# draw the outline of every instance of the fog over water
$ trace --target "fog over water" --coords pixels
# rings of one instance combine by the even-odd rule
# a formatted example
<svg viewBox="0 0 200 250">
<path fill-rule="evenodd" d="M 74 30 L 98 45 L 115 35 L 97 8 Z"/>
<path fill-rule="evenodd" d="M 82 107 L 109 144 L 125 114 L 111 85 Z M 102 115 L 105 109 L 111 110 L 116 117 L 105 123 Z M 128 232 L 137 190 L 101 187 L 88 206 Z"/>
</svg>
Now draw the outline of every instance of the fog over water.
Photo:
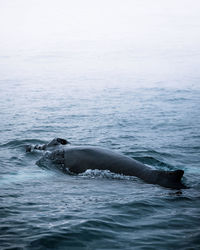
<svg viewBox="0 0 200 250">
<path fill-rule="evenodd" d="M 198 249 L 200 245 L 200 183 L 200 70 L 200 2 L 193 0 L 172 1 L 144 0 L 72 1 L 0 0 L 0 170 L 0 249 L 128 249 Z M 38 152 L 25 153 L 25 145 L 46 144 L 55 137 L 67 138 L 73 145 L 92 145 L 105 147 L 133 158 L 156 169 L 165 170 L 185 170 L 183 182 L 191 188 L 180 191 L 172 190 L 155 185 L 148 184 L 137 178 L 120 176 L 104 171 L 89 170 L 83 174 L 71 176 L 54 170 L 54 165 L 36 166 L 36 162 L 44 153 Z"/>
<path fill-rule="evenodd" d="M 0 23 L 1 37 L 0 41 L 1 65 L 1 77 L 13 76 L 20 77 L 23 70 L 23 77 L 37 77 L 37 80 L 48 77 L 67 79 L 80 77 L 85 78 L 79 84 L 85 84 L 86 80 L 91 80 L 93 85 L 102 84 L 105 80 L 111 84 L 116 84 L 117 79 L 121 77 L 120 84 L 129 84 L 137 86 L 143 85 L 148 86 L 153 84 L 147 80 L 149 76 L 157 86 L 163 85 L 167 80 L 169 86 L 180 85 L 192 86 L 197 82 L 200 56 L 199 51 L 200 38 L 199 29 L 200 21 L 199 15 L 200 1 L 160 1 L 156 0 L 152 1 L 100 1 L 39 1 L 1 1 L 0 16 Z M 142 81 L 138 83 L 138 77 Z"/>
</svg>

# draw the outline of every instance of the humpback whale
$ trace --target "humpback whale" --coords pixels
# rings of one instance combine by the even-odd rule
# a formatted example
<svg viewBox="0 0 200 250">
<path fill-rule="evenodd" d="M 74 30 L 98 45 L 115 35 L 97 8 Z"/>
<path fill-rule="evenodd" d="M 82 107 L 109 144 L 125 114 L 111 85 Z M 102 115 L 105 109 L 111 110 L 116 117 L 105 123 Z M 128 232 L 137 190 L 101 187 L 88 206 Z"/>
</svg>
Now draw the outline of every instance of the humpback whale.
<svg viewBox="0 0 200 250">
<path fill-rule="evenodd" d="M 132 158 L 105 148 L 98 147 L 92 146 L 68 146 L 61 149 L 55 150 L 51 152 L 48 156 L 49 159 L 58 164 L 62 164 L 62 171 L 67 169 L 70 173 L 77 174 L 85 172 L 88 169 L 108 170 L 113 173 L 125 175 L 130 176 L 135 176 L 145 181 L 146 183 L 155 184 L 168 188 L 177 189 L 186 188 L 186 186 L 180 181 L 185 171 L 181 170 L 167 171 L 153 169 L 136 160 Z M 44 150 L 50 146 L 59 144 L 64 145 L 68 144 L 68 141 L 62 140 L 61 141 L 59 137 L 59 143 L 51 143 L 47 144 L 47 147 L 35 147 L 35 149 Z M 55 142 L 55 138 L 53 141 Z"/>
</svg>

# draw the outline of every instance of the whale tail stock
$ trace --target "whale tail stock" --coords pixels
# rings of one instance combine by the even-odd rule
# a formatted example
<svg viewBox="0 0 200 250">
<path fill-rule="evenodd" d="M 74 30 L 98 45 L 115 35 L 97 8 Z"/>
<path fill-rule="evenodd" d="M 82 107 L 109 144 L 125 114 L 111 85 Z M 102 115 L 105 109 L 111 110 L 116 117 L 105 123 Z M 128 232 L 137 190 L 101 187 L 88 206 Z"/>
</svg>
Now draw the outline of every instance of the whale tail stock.
<svg viewBox="0 0 200 250">
<path fill-rule="evenodd" d="M 184 185 L 181 181 L 182 177 L 184 173 L 184 171 L 182 170 L 176 170 L 174 171 L 159 171 L 158 179 L 158 183 L 162 186 L 169 188 L 177 189 L 188 188 L 188 187 Z"/>
</svg>

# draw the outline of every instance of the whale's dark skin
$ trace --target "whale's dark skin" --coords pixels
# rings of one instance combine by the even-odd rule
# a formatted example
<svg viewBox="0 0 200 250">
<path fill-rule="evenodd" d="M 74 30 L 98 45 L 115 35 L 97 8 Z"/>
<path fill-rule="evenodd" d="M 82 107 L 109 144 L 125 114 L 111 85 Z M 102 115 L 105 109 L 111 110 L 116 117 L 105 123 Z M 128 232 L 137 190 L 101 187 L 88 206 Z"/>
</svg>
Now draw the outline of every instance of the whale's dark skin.
<svg viewBox="0 0 200 250">
<path fill-rule="evenodd" d="M 69 171 L 76 174 L 85 172 L 87 169 L 91 169 L 108 170 L 112 172 L 117 174 L 121 174 L 129 176 L 135 176 L 140 178 L 146 182 L 152 184 L 157 184 L 161 186 L 169 188 L 178 189 L 185 188 L 184 184 L 181 183 L 181 179 L 184 173 L 184 170 L 168 171 L 154 170 L 147 166 L 129 157 L 112 151 L 107 149 L 97 147 L 84 146 L 80 147 L 69 147 L 64 150 L 64 166 L 69 169 Z"/>
<path fill-rule="evenodd" d="M 188 188 L 180 181 L 185 171 L 181 170 L 169 171 L 155 170 L 129 157 L 113 151 L 106 149 L 98 147 L 90 146 L 68 146 L 61 149 L 55 150 L 47 156 L 49 159 L 58 164 L 62 165 L 61 170 L 63 171 L 68 170 L 72 173 L 77 174 L 85 172 L 87 169 L 91 169 L 108 170 L 112 172 L 117 174 L 121 174 L 129 176 L 135 176 L 143 180 L 148 183 L 153 184 L 157 184 L 161 186 L 174 189 Z M 49 147 L 68 144 L 69 142 L 63 139 L 55 138 L 53 141 L 45 146 L 39 147 L 33 147 L 33 149 L 44 150 Z"/>
</svg>

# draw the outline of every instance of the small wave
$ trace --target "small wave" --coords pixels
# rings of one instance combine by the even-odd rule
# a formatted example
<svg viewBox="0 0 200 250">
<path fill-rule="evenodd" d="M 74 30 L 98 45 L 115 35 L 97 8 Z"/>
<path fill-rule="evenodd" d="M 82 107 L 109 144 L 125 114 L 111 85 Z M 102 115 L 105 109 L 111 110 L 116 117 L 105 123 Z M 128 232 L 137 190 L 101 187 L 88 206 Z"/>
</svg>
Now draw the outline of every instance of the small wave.
<svg viewBox="0 0 200 250">
<path fill-rule="evenodd" d="M 46 143 L 46 142 L 42 140 L 30 139 L 24 139 L 22 140 L 13 140 L 3 144 L 0 144 L 0 148 L 16 148 L 27 145 L 28 144 L 42 144 Z"/>
<path fill-rule="evenodd" d="M 46 171 L 38 172 L 30 171 L 29 169 L 27 170 L 23 170 L 13 174 L 5 174 L 1 177 L 0 186 L 1 187 L 3 187 L 5 185 L 15 184 L 19 184 L 23 186 L 23 183 L 29 181 L 35 181 L 37 178 L 37 180 L 41 178 L 41 179 L 48 178 L 49 176 Z"/>
<path fill-rule="evenodd" d="M 152 212 L 156 210 L 157 209 L 161 209 L 165 206 L 164 205 L 162 202 L 158 203 L 157 202 L 150 199 L 149 200 L 145 199 L 147 200 L 141 199 L 143 200 L 138 199 L 140 200 L 136 200 L 124 203 L 114 202 L 109 205 L 112 209 L 117 210 L 124 211 L 124 213 L 131 210 L 134 211 L 134 214 L 140 214 L 144 212 L 146 213 L 148 212 Z"/>
<path fill-rule="evenodd" d="M 108 170 L 102 170 L 94 169 L 96 170 L 89 169 L 84 172 L 85 173 L 78 174 L 78 176 L 85 177 L 98 178 L 102 179 L 103 178 L 109 179 L 126 180 L 134 180 L 138 179 L 137 177 L 133 176 L 127 176 L 120 174 L 113 173 Z"/>
<path fill-rule="evenodd" d="M 150 166 L 159 167 L 165 168 L 166 170 L 173 169 L 173 166 L 165 162 L 165 159 L 171 159 L 173 156 L 170 154 L 165 152 L 161 152 L 153 150 L 141 150 L 143 151 L 129 152 L 124 152 L 124 154 L 142 163 Z"/>
<path fill-rule="evenodd" d="M 154 166 L 165 167 L 170 167 L 170 165 L 153 157 L 149 156 L 144 156 L 146 157 L 134 157 L 134 159 L 139 161 L 145 164 Z"/>
<path fill-rule="evenodd" d="M 29 243 L 28 248 L 31 249 L 41 248 L 50 249 L 72 249 L 76 250 L 87 249 L 117 249 L 118 244 L 115 239 L 114 234 L 115 231 L 120 231 L 124 230 L 131 231 L 132 227 L 123 223 L 118 222 L 113 220 L 113 221 L 109 220 L 101 219 L 83 219 L 73 226 L 69 226 L 68 223 L 64 224 L 63 227 L 56 231 L 48 232 L 29 238 Z M 99 241 L 101 248 L 97 247 Z"/>
</svg>

